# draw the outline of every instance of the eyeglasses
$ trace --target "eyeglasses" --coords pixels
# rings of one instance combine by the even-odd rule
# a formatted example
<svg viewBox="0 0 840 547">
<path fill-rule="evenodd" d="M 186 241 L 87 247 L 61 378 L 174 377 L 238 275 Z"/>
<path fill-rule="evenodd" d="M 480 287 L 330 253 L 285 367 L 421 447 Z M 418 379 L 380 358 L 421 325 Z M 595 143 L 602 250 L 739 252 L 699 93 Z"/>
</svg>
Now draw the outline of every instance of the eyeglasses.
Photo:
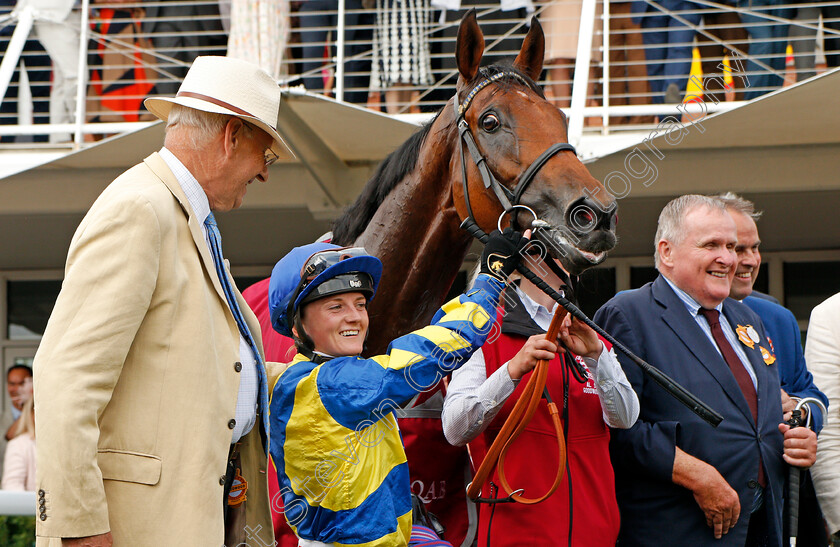
<svg viewBox="0 0 840 547">
<path fill-rule="evenodd" d="M 277 161 L 279 157 L 270 147 L 264 151 L 264 156 L 265 166 L 267 167 L 271 165 Z"/>
<path fill-rule="evenodd" d="M 336 265 L 340 261 L 361 256 L 369 256 L 364 248 L 360 247 L 347 247 L 344 248 L 320 251 L 314 254 L 307 260 L 302 269 L 301 274 L 301 283 L 304 286 L 313 280 L 321 273 L 330 267 Z"/>
<path fill-rule="evenodd" d="M 273 144 L 273 138 L 272 143 L 264 152 L 264 165 L 267 167 L 271 165 L 277 161 L 280 157 L 270 148 Z M 250 132 L 251 138 L 258 134 L 257 131 L 265 133 L 266 132 L 251 123 L 247 122 L 243 120 L 243 124 L 247 127 Z"/>
</svg>

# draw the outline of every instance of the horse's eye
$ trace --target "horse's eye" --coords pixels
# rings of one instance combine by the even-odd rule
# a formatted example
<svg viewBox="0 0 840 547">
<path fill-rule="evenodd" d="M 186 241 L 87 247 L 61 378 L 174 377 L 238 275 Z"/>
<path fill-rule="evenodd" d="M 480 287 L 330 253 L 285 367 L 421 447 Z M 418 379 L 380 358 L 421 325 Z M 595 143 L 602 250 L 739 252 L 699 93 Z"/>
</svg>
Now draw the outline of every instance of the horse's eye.
<svg viewBox="0 0 840 547">
<path fill-rule="evenodd" d="M 500 122 L 496 114 L 492 113 L 488 113 L 482 118 L 481 123 L 482 129 L 487 132 L 493 132 L 500 127 Z"/>
</svg>

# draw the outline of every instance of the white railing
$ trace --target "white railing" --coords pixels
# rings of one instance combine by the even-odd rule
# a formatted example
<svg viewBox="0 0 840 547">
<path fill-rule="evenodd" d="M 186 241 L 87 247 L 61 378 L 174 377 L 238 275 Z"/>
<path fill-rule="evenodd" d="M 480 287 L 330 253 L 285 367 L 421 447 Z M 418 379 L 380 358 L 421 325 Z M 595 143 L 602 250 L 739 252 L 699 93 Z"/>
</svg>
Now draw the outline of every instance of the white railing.
<svg viewBox="0 0 840 547">
<path fill-rule="evenodd" d="M 33 0 L 20 0 L 14 12 L 0 13 L 0 51 L 4 51 L 0 72 L 0 140 L 27 141 L 45 134 L 78 147 L 101 136 L 121 132 L 154 118 L 140 106 L 148 94 L 172 95 L 195 55 L 230 53 L 260 62 L 285 86 L 306 85 L 308 90 L 394 113 L 432 112 L 452 97 L 456 76 L 454 44 L 458 21 L 470 4 L 464 2 L 460 11 L 443 13 L 422 0 L 402 4 L 418 6 L 414 18 L 408 17 L 401 31 L 416 30 L 417 39 L 383 31 L 384 8 L 365 9 L 358 0 L 327 2 L 308 0 L 291 9 L 289 1 L 266 3 L 256 0 L 205 0 L 101 2 L 85 0 L 60 24 L 77 32 L 78 53 L 67 47 L 62 54 L 74 56 L 79 71 L 70 115 L 50 117 L 50 57 L 38 48 L 46 15 L 32 6 Z M 630 13 L 629 3 L 612 0 L 558 0 L 534 4 L 550 43 L 543 83 L 549 98 L 562 108 L 569 108 L 573 142 L 586 132 L 602 134 L 644 128 L 654 122 L 655 116 L 674 113 L 674 103 L 694 95 L 701 99 L 708 89 L 716 93 L 708 111 L 722 110 L 812 75 L 840 61 L 840 2 L 788 4 L 754 8 L 749 0 L 731 0 L 733 4 L 695 0 L 690 10 L 669 11 L 669 0 L 644 0 L 645 13 Z M 485 37 L 487 55 L 494 60 L 515 55 L 530 22 L 525 10 L 503 12 L 497 2 L 476 6 Z M 405 69 L 397 76 L 383 77 L 383 51 L 398 41 L 412 44 L 431 69 L 427 80 Z M 666 31 L 681 23 L 688 31 L 681 37 Z M 664 89 L 670 81 L 678 82 L 674 90 Z M 657 41 L 673 39 L 661 47 Z"/>
</svg>

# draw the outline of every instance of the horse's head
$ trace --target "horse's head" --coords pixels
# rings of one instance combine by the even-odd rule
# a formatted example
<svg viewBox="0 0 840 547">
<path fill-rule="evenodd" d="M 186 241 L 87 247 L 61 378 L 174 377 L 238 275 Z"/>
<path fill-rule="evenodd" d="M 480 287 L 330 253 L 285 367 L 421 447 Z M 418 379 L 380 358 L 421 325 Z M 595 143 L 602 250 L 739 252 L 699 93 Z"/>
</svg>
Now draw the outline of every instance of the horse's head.
<svg viewBox="0 0 840 547">
<path fill-rule="evenodd" d="M 535 230 L 535 237 L 546 244 L 551 255 L 560 260 L 566 270 L 575 275 L 603 261 L 616 243 L 615 231 L 617 204 L 601 183 L 588 172 L 568 142 L 566 117 L 560 110 L 548 102 L 535 82 L 540 77 L 544 56 L 544 34 L 535 18 L 512 67 L 494 66 L 479 68 L 484 49 L 484 39 L 472 9 L 462 20 L 457 38 L 456 55 L 460 75 L 454 106 L 463 152 L 451 166 L 453 179 L 461 181 L 466 166 L 468 192 L 458 183 L 453 189 L 455 205 L 462 219 L 470 216 L 470 208 L 477 223 L 486 231 L 494 229 L 501 213 L 512 205 L 526 205 L 551 227 Z M 516 208 L 507 217 L 523 228 L 529 227 L 534 218 L 523 208 Z"/>
</svg>

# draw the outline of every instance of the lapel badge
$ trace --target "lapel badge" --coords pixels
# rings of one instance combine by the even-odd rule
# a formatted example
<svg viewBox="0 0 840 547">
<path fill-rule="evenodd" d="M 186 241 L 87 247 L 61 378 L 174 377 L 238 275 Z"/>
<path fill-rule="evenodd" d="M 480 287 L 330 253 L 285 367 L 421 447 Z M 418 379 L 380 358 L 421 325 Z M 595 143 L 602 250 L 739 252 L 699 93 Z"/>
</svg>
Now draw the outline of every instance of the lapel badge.
<svg viewBox="0 0 840 547">
<path fill-rule="evenodd" d="M 776 357 L 763 347 L 759 345 L 759 349 L 763 359 L 766 365 L 772 365 L 776 361 Z"/>
<path fill-rule="evenodd" d="M 759 342 L 760 339 L 756 330 L 751 325 L 743 326 L 739 324 L 736 329 L 736 333 L 740 341 L 746 346 L 751 349 L 753 349 L 755 344 Z"/>
<path fill-rule="evenodd" d="M 247 500 L 246 494 L 248 486 L 247 482 L 241 474 L 240 468 L 237 468 L 229 493 L 227 502 L 228 506 L 237 507 Z"/>
</svg>

